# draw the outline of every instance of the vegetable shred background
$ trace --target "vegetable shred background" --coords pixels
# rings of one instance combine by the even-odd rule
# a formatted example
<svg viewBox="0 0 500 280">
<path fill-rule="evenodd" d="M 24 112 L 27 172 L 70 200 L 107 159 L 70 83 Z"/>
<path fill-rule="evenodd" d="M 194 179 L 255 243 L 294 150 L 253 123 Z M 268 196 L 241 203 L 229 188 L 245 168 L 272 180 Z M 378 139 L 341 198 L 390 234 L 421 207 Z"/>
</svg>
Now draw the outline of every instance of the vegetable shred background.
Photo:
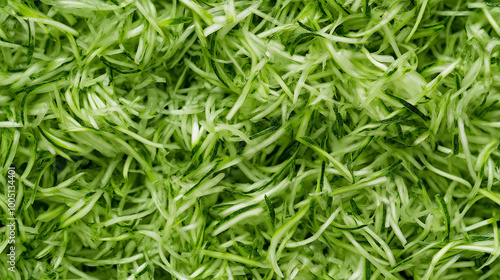
<svg viewBox="0 0 500 280">
<path fill-rule="evenodd" d="M 251 1 L 229 0 L 0 0 L 0 279 L 180 279 L 349 279 L 440 279 L 500 279 L 500 58 L 500 2 L 476 0 L 259 0 Z"/>
</svg>

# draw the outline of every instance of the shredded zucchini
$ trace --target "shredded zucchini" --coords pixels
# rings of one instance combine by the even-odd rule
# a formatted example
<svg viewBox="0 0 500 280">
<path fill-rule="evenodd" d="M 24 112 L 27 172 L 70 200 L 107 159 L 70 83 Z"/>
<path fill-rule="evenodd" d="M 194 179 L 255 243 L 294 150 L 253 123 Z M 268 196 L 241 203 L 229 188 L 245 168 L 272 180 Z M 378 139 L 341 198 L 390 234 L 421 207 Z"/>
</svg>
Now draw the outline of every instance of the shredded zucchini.
<svg viewBox="0 0 500 280">
<path fill-rule="evenodd" d="M 0 0 L 0 207 L 2 211 L 0 233 L 0 279 L 366 279 L 500 279 L 500 148 L 500 3 L 477 0 L 253 0 L 41 0 Z M 9 264 L 13 238 L 15 242 L 15 265 Z"/>
</svg>

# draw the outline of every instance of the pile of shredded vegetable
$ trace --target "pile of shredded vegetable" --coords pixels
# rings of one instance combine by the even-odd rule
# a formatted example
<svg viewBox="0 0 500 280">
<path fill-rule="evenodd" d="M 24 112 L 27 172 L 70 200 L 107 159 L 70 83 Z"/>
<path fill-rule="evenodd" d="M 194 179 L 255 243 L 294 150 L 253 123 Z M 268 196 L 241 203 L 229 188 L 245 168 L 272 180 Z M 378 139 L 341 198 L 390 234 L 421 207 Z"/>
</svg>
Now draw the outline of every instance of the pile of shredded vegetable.
<svg viewBox="0 0 500 280">
<path fill-rule="evenodd" d="M 477 0 L 226 0 L 0 0 L 0 207 L 2 211 L 0 233 L 0 279 L 8 279 L 322 279 L 499 279 L 500 271 L 500 46 L 500 3 Z M 16 271 L 8 271 L 8 171 L 9 166 L 16 170 Z"/>
</svg>

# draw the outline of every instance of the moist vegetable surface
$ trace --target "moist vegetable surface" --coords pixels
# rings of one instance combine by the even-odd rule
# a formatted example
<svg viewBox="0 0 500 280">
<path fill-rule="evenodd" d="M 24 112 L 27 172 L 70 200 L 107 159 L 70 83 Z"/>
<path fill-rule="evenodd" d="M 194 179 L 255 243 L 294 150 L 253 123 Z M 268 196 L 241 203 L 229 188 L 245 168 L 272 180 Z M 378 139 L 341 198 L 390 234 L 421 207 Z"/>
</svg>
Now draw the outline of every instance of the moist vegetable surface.
<svg viewBox="0 0 500 280">
<path fill-rule="evenodd" d="M 500 168 L 500 58 L 500 3 L 479 1 L 311 0 L 244 1 L 182 0 L 102 0 L 0 0 L 0 180 L 1 184 L 0 279 L 468 279 L 499 279 L 500 271 Z M 16 271 L 8 270 L 9 233 L 8 168 L 15 169 Z"/>
</svg>

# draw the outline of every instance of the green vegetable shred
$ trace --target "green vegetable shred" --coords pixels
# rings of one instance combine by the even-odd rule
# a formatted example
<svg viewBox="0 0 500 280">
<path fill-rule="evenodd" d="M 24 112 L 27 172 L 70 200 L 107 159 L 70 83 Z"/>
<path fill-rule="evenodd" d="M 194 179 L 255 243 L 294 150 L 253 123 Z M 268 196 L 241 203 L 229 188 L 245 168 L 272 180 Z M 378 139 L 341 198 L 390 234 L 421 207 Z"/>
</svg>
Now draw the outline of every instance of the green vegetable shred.
<svg viewBox="0 0 500 280">
<path fill-rule="evenodd" d="M 190 279 L 298 279 L 364 279 L 477 280 L 500 279 L 500 1 L 463 0 L 0 0 L 0 279 L 104 279 L 108 280 Z"/>
</svg>

